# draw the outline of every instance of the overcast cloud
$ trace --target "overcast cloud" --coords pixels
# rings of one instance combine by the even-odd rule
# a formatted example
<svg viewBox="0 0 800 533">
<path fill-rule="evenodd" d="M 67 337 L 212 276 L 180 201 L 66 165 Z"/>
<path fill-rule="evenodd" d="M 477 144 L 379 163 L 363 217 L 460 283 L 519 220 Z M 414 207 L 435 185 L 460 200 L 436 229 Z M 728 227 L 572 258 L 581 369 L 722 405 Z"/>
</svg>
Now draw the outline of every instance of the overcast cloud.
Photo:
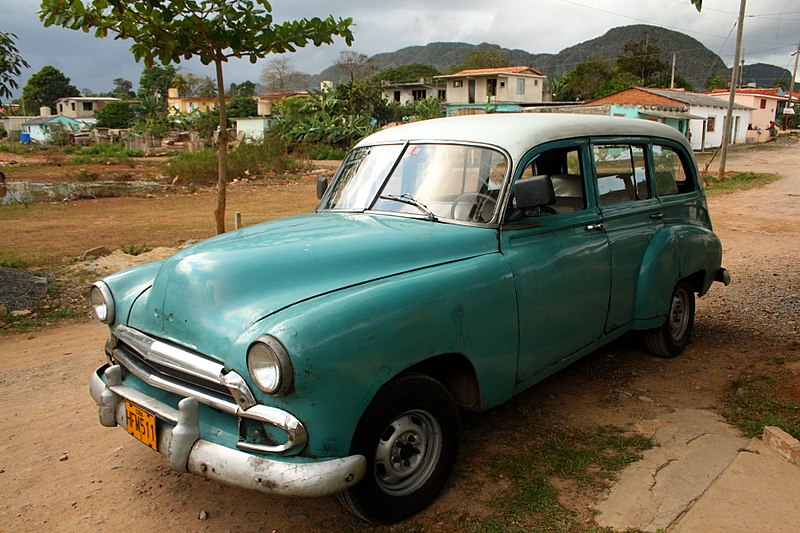
<svg viewBox="0 0 800 533">
<path fill-rule="evenodd" d="M 738 0 L 704 0 L 703 12 L 698 14 L 688 0 L 506 0 L 497 4 L 479 0 L 405 0 L 401 2 L 354 0 L 272 0 L 273 13 L 277 21 L 316 16 L 352 17 L 355 24 L 352 50 L 369 55 L 440 41 L 460 41 L 476 44 L 488 42 L 533 53 L 556 53 L 565 48 L 603 34 L 613 27 L 643 23 L 661 26 L 688 34 L 722 57 L 729 67 L 733 61 Z M 32 67 L 23 72 L 20 86 L 45 65 L 52 65 L 65 73 L 76 87 L 102 92 L 111 90 L 113 78 L 122 77 L 137 83 L 143 66 L 135 62 L 129 50 L 130 43 L 109 38 L 101 40 L 89 34 L 54 27 L 44 28 L 36 15 L 39 4 L 36 0 L 0 0 L 0 30 L 18 35 L 18 49 Z M 792 55 L 800 37 L 800 6 L 796 0 L 750 0 L 744 25 L 745 63 L 765 62 L 791 70 L 795 61 Z M 332 46 L 301 49 L 292 57 L 296 69 L 313 75 L 332 65 L 340 51 L 348 49 L 341 41 Z M 258 81 L 264 61 L 254 65 L 246 61 L 232 61 L 225 69 L 226 85 L 247 80 Z M 197 74 L 213 76 L 213 68 L 189 61 L 184 68 Z"/>
</svg>

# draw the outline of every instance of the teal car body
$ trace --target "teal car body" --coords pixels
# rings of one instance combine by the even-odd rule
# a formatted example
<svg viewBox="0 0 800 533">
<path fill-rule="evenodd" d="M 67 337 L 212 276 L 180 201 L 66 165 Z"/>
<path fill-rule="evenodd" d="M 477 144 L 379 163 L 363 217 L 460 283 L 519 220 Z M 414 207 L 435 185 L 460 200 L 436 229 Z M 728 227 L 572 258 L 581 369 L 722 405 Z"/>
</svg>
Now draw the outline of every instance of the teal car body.
<svg viewBox="0 0 800 533">
<path fill-rule="evenodd" d="M 695 294 L 704 295 L 714 281 L 729 281 L 687 140 L 669 127 L 638 120 L 564 115 L 501 114 L 433 120 L 385 130 L 362 141 L 342 164 L 315 212 L 237 230 L 191 246 L 162 261 L 113 274 L 93 286 L 91 299 L 100 319 L 109 325 L 108 362 L 93 375 L 91 389 L 105 426 L 120 425 L 168 458 L 173 468 L 269 493 L 312 496 L 339 493 L 344 504 L 358 515 L 377 522 L 395 522 L 429 504 L 448 477 L 457 444 L 455 409 L 483 410 L 495 406 L 631 329 L 647 330 L 650 350 L 661 356 L 676 356 L 690 340 Z"/>
</svg>

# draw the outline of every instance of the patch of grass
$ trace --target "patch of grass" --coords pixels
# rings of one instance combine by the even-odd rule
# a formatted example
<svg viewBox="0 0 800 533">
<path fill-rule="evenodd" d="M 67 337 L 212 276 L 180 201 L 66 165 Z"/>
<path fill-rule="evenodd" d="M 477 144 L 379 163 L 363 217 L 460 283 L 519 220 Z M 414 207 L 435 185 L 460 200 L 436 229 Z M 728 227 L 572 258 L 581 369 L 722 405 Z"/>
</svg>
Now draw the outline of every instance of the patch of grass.
<svg viewBox="0 0 800 533">
<path fill-rule="evenodd" d="M 553 477 L 576 483 L 587 490 L 607 486 L 626 465 L 641 458 L 641 452 L 654 446 L 651 439 L 640 436 L 631 436 L 611 427 L 588 433 L 561 432 L 544 441 L 531 443 L 528 448 L 517 455 L 505 458 L 498 464 L 492 465 L 493 475 L 501 474 L 511 480 L 511 490 L 497 497 L 490 505 L 495 509 L 491 516 L 470 522 L 469 530 L 482 532 L 531 531 L 551 532 L 596 530 L 595 526 L 578 523 L 575 518 L 575 512 L 561 504 L 558 497 L 558 490 L 550 481 Z"/>
<path fill-rule="evenodd" d="M 769 184 L 779 179 L 779 175 L 764 173 L 745 172 L 727 176 L 724 180 L 719 181 L 713 176 L 703 176 L 703 179 L 706 192 L 711 195 L 741 190 L 746 190 L 761 187 Z"/>
<path fill-rule="evenodd" d="M 800 406 L 796 403 L 775 393 L 788 384 L 781 381 L 797 379 L 791 376 L 777 378 L 763 375 L 757 376 L 746 376 L 732 381 L 729 392 L 725 399 L 726 409 L 724 415 L 728 421 L 741 429 L 745 436 L 756 437 L 761 435 L 765 426 L 777 426 L 796 438 L 800 438 Z"/>
<path fill-rule="evenodd" d="M 124 245 L 120 248 L 122 252 L 129 255 L 136 256 L 147 252 L 151 250 L 151 247 L 146 243 L 138 244 Z"/>
<path fill-rule="evenodd" d="M 12 254 L 0 249 L 0 267 L 20 269 L 24 269 L 30 266 L 29 262 L 23 258 Z"/>
<path fill-rule="evenodd" d="M 128 149 L 121 143 L 101 142 L 83 148 L 67 160 L 68 164 L 89 164 L 93 163 L 97 164 L 120 163 L 128 163 L 132 157 L 141 157 L 144 155 L 142 151 Z"/>
</svg>

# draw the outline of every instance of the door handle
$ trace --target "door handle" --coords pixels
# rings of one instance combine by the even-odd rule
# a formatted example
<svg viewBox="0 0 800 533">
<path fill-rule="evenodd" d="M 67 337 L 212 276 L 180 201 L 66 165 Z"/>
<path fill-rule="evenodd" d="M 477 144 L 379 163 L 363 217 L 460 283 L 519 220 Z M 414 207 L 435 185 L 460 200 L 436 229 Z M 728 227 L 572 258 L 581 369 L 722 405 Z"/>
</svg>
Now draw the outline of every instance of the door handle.
<svg viewBox="0 0 800 533">
<path fill-rule="evenodd" d="M 591 231 L 600 231 L 604 229 L 603 222 L 600 222 L 596 223 L 590 224 L 585 227 L 586 230 Z"/>
<path fill-rule="evenodd" d="M 649 215 L 649 218 L 656 220 L 660 220 L 664 218 L 664 214 L 661 212 L 657 212 L 659 213 L 654 213 Z"/>
</svg>

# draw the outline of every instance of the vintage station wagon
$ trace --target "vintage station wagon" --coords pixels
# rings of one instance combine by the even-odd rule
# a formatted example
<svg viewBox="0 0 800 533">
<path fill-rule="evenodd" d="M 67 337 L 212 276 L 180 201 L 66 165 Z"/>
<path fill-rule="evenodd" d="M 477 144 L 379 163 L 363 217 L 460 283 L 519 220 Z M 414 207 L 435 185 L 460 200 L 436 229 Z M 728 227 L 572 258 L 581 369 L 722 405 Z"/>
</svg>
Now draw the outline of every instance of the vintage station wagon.
<svg viewBox="0 0 800 533">
<path fill-rule="evenodd" d="M 318 183 L 321 202 L 316 212 L 249 227 L 198 243 L 165 260 L 116 273 L 92 285 L 90 298 L 99 319 L 111 328 L 105 350 L 108 362 L 93 375 L 90 387 L 104 426 L 121 426 L 146 445 L 166 456 L 170 467 L 233 485 L 279 495 L 318 496 L 337 494 L 346 507 L 366 520 L 385 523 L 400 521 L 426 507 L 443 487 L 454 465 L 458 443 L 458 411 L 490 409 L 628 331 L 642 330 L 647 348 L 657 356 L 674 357 L 686 347 L 692 333 L 695 295 L 705 295 L 713 281 L 729 282 L 690 148 L 684 137 L 672 128 L 644 120 L 559 114 L 492 114 L 425 121 L 384 130 L 363 140 L 349 154 L 330 183 Z"/>
</svg>

